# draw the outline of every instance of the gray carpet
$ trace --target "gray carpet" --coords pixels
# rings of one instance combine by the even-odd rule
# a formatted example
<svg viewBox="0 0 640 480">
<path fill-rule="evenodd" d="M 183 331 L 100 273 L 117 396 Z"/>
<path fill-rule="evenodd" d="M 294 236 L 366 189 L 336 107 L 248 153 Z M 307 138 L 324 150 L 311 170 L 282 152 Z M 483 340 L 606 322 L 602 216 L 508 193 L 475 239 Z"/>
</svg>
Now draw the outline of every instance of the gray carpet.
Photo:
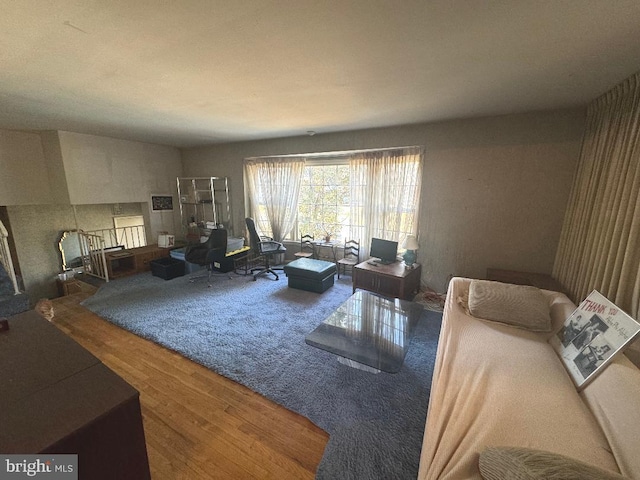
<svg viewBox="0 0 640 480">
<path fill-rule="evenodd" d="M 241 384 L 308 418 L 331 435 L 317 474 L 318 479 L 416 479 L 431 380 L 442 314 L 425 310 L 417 328 L 403 367 L 398 374 L 372 374 L 339 364 L 334 355 L 305 344 L 304 337 L 351 295 L 351 277 L 344 277 L 325 293 L 319 294 L 288 288 L 285 275 L 278 281 L 262 278 L 255 282 L 248 277 L 236 276 L 230 280 L 225 275 L 215 279 L 213 287 L 207 290 L 206 283 L 189 284 L 187 276 L 166 281 L 147 273 L 113 281 L 101 287 L 97 293 L 83 302 L 84 306 L 109 321 L 143 337 L 165 346 Z"/>
</svg>

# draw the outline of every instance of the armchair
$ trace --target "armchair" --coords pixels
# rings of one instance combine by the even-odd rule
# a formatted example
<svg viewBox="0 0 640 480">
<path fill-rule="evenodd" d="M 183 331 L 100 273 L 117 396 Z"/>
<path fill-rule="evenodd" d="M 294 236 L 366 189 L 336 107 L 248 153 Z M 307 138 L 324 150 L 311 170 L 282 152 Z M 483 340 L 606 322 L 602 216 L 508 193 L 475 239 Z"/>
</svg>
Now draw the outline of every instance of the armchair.
<svg viewBox="0 0 640 480">
<path fill-rule="evenodd" d="M 214 269 L 214 263 L 220 263 L 225 259 L 227 248 L 227 230 L 223 229 L 212 229 L 208 241 L 198 244 L 187 246 L 185 252 L 185 261 L 207 267 L 208 273 L 208 287 L 211 287 L 211 276 Z M 193 282 L 199 278 L 203 278 L 203 276 L 191 277 L 189 282 Z M 230 279 L 232 275 L 228 275 Z"/>
<path fill-rule="evenodd" d="M 282 244 L 271 239 L 266 240 L 261 238 L 257 232 L 254 220 L 251 218 L 246 218 L 246 223 L 250 238 L 250 244 L 254 254 L 264 257 L 264 265 L 253 269 L 251 271 L 254 281 L 257 280 L 257 277 L 264 274 L 269 273 L 273 274 L 276 280 L 280 279 L 275 270 L 282 270 L 282 268 L 275 268 L 271 266 L 272 257 L 286 252 L 286 248 Z"/>
</svg>

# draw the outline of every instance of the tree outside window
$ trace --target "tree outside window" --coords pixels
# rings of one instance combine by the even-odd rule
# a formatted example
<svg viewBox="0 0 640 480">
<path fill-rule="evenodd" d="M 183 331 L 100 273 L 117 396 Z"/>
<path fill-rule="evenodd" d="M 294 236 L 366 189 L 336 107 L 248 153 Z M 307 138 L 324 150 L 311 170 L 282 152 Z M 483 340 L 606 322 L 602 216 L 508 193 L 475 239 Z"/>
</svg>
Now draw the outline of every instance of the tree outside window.
<svg viewBox="0 0 640 480">
<path fill-rule="evenodd" d="M 298 210 L 298 229 L 299 235 L 311 234 L 316 239 L 322 239 L 329 235 L 334 240 L 344 240 L 348 234 L 350 223 L 350 206 L 351 202 L 349 168 L 349 164 L 340 164 L 338 165 L 309 165 L 304 168 L 300 191 Z"/>
</svg>

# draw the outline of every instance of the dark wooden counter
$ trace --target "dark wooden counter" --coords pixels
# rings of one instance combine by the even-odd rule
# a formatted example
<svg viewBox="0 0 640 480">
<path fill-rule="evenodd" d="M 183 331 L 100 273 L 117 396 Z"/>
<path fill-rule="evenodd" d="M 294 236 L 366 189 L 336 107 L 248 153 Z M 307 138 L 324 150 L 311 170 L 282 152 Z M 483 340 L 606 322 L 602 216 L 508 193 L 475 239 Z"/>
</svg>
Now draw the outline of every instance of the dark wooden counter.
<svg viewBox="0 0 640 480">
<path fill-rule="evenodd" d="M 418 292 L 420 288 L 421 272 L 421 265 L 416 263 L 412 269 L 405 268 L 404 262 L 396 262 L 387 265 L 379 264 L 373 265 L 369 260 L 356 265 L 353 269 L 353 293 L 358 288 L 370 291 L 388 297 L 408 300 L 412 300 Z"/>
<path fill-rule="evenodd" d="M 32 310 L 9 319 L 10 329 L 0 333 L 0 452 L 7 454 L 65 453 L 78 455 L 79 478 L 96 479 L 149 479 L 150 477 L 138 392 L 82 347 Z"/>
<path fill-rule="evenodd" d="M 565 293 L 559 282 L 547 274 L 533 273 L 492 268 L 488 268 L 486 275 L 488 280 L 496 281 L 520 285 L 534 286 L 541 289 L 556 291 L 563 293 Z"/>
</svg>

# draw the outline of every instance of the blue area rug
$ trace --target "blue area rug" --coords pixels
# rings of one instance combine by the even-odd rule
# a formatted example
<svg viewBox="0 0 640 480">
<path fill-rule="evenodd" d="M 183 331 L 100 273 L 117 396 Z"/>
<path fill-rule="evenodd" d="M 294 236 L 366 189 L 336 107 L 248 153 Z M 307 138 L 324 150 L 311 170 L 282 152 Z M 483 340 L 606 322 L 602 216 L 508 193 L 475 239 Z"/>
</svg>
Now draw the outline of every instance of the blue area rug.
<svg viewBox="0 0 640 480">
<path fill-rule="evenodd" d="M 4 319 L 25 311 L 29 309 L 30 299 L 24 292 L 15 296 L 13 282 L 1 262 L 0 265 L 0 319 Z"/>
<path fill-rule="evenodd" d="M 189 283 L 187 276 L 166 281 L 147 273 L 110 282 L 82 303 L 85 307 L 115 324 L 173 350 L 241 384 L 306 417 L 331 435 L 317 474 L 318 479 L 416 479 L 432 375 L 442 314 L 425 310 L 417 327 L 403 367 L 398 374 L 373 374 L 339 364 L 336 356 L 305 344 L 304 337 L 351 295 L 351 277 L 336 280 L 336 285 L 322 295 L 288 288 L 284 274 L 278 282 L 263 277 L 254 283 L 248 276 L 218 277 L 209 289 L 205 282 Z"/>
</svg>

